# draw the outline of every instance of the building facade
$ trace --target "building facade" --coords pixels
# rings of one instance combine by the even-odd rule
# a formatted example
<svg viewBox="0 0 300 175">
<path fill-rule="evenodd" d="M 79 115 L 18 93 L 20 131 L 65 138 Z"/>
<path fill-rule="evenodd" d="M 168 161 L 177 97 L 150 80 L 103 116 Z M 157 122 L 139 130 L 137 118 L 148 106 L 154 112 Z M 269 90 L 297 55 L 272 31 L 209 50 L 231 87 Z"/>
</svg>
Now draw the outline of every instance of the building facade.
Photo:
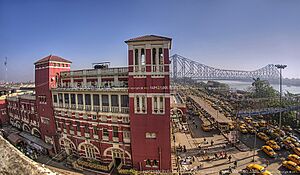
<svg viewBox="0 0 300 175">
<path fill-rule="evenodd" d="M 32 133 L 53 146 L 53 152 L 57 153 L 63 150 L 69 155 L 76 154 L 82 157 L 120 164 L 139 170 L 171 170 L 170 119 L 170 88 L 169 65 L 169 51 L 171 47 L 171 39 L 166 37 L 148 35 L 124 41 L 128 46 L 128 67 L 109 68 L 104 66 L 96 66 L 92 69 L 70 71 L 71 62 L 60 57 L 50 55 L 40 60 L 35 63 L 35 96 L 29 97 L 18 97 L 9 99 L 7 109 L 11 124 Z"/>
</svg>

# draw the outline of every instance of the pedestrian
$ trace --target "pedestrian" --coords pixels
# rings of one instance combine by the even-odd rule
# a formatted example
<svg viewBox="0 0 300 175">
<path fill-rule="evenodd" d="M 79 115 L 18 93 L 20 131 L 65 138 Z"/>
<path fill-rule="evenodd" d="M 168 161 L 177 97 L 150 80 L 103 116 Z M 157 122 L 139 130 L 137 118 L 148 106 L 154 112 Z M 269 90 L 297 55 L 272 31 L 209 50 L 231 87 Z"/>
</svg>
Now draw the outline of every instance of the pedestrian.
<svg viewBox="0 0 300 175">
<path fill-rule="evenodd" d="M 266 160 L 266 166 L 267 168 L 270 163 L 269 160 Z"/>
<path fill-rule="evenodd" d="M 230 154 L 228 158 L 229 160 L 229 162 L 231 162 L 231 158 L 232 158 Z"/>
<path fill-rule="evenodd" d="M 197 123 L 195 126 L 196 130 L 198 127 Z"/>
<path fill-rule="evenodd" d="M 211 146 L 213 146 L 214 142 L 215 141 L 211 140 Z"/>
<path fill-rule="evenodd" d="M 234 161 L 234 168 L 237 168 L 237 161 Z"/>
<path fill-rule="evenodd" d="M 206 138 L 204 138 L 204 143 L 206 143 Z"/>
<path fill-rule="evenodd" d="M 217 160 L 218 156 L 216 152 L 214 155 Z"/>
</svg>

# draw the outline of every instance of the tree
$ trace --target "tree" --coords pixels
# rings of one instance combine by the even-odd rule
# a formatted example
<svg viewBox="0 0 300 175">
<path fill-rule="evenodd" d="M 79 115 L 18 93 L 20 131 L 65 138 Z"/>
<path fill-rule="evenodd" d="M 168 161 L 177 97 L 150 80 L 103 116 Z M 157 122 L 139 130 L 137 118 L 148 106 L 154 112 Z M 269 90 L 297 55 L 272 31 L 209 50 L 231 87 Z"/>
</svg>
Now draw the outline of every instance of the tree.
<svg viewBox="0 0 300 175">
<path fill-rule="evenodd" d="M 270 85 L 268 81 L 264 80 L 262 80 L 259 78 L 253 78 L 254 82 L 252 83 L 251 94 L 252 98 L 273 98 L 277 96 L 278 94 L 278 92 Z"/>
</svg>

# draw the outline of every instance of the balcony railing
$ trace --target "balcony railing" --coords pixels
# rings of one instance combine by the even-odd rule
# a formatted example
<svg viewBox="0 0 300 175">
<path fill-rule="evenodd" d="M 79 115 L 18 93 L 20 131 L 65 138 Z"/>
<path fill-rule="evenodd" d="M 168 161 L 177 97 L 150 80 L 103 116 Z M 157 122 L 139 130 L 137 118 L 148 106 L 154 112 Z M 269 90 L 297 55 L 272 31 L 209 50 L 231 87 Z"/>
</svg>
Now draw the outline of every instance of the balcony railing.
<svg viewBox="0 0 300 175">
<path fill-rule="evenodd" d="M 115 113 L 119 113 L 119 107 L 111 107 L 111 112 Z"/>
<path fill-rule="evenodd" d="M 85 110 L 87 111 L 91 111 L 91 105 L 85 105 Z"/>
<path fill-rule="evenodd" d="M 100 106 L 93 106 L 93 111 L 99 112 L 100 110 Z"/>
<path fill-rule="evenodd" d="M 110 140 L 109 139 L 109 137 L 107 136 L 102 136 L 102 139 L 106 141 Z"/>
<path fill-rule="evenodd" d="M 121 107 L 121 113 L 129 113 L 129 107 Z"/>
<path fill-rule="evenodd" d="M 71 109 L 76 109 L 76 104 L 71 104 Z"/>
<path fill-rule="evenodd" d="M 83 110 L 83 105 L 78 105 L 77 109 L 79 110 Z"/>
<path fill-rule="evenodd" d="M 110 112 L 109 107 L 107 106 L 103 106 L 102 108 L 102 112 Z"/>
<path fill-rule="evenodd" d="M 119 142 L 119 138 L 117 137 L 113 137 L 113 142 Z"/>
</svg>

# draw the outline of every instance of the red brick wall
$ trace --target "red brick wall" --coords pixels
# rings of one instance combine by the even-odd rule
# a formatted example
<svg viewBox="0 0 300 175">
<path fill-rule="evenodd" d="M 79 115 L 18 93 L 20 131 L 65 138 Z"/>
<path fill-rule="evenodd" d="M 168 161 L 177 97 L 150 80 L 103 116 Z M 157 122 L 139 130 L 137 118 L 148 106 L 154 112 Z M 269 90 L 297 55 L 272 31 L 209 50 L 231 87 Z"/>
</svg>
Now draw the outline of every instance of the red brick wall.
<svg viewBox="0 0 300 175">
<path fill-rule="evenodd" d="M 0 100 L 0 125 L 1 125 L 5 124 L 9 122 L 9 119 L 7 113 L 6 104 L 6 100 Z"/>
</svg>

